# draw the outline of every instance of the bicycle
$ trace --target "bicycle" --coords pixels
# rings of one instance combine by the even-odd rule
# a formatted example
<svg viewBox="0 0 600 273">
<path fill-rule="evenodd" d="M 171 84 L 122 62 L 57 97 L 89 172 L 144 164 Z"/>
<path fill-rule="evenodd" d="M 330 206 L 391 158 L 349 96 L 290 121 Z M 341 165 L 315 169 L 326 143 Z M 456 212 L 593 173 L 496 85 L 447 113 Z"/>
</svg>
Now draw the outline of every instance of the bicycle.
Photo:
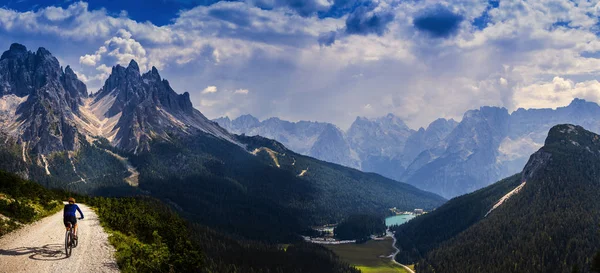
<svg viewBox="0 0 600 273">
<path fill-rule="evenodd" d="M 67 222 L 67 230 L 65 234 L 65 247 L 66 257 L 70 257 L 72 253 L 72 248 L 77 247 L 78 243 L 78 238 L 75 233 L 74 230 L 73 226 L 71 222 Z"/>
</svg>

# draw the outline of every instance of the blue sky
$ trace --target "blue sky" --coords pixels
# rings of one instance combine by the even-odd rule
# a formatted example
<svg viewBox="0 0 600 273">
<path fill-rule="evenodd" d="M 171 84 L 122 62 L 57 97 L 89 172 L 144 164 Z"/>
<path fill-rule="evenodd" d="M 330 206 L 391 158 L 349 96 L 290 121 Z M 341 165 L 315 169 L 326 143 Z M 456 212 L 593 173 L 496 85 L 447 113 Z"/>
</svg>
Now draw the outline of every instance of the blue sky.
<svg viewBox="0 0 600 273">
<path fill-rule="evenodd" d="M 32 50 L 42 47 L 49 49 L 64 66 L 70 65 L 93 93 L 100 88 L 115 64 L 125 65 L 135 58 L 143 71 L 156 66 L 177 92 L 190 92 L 193 104 L 207 116 L 213 118 L 225 115 L 233 117 L 249 113 L 261 118 L 276 116 L 286 119 L 328 121 L 345 128 L 358 116 L 374 117 L 394 112 L 415 129 L 439 117 L 460 119 L 466 110 L 485 105 L 502 106 L 512 110 L 522 107 L 555 107 L 567 104 L 575 96 L 598 102 L 600 98 L 600 84 L 597 80 L 600 72 L 600 6 L 597 2 L 572 0 L 493 0 L 487 1 L 465 0 L 261 0 L 221 1 L 211 0 L 57 1 L 10 0 L 0 5 L 0 48 L 7 49 L 12 42 L 22 43 Z"/>
<path fill-rule="evenodd" d="M 185 10 L 193 8 L 200 5 L 207 5 L 213 2 L 208 0 L 204 1 L 198 0 L 199 1 L 171 0 L 132 0 L 128 1 L 118 0 L 93 0 L 86 1 L 89 5 L 89 9 L 106 9 L 110 15 L 119 15 L 123 11 L 127 12 L 128 17 L 134 20 L 142 22 L 149 21 L 156 25 L 160 26 L 169 24 L 172 19 L 176 17 L 180 10 Z M 5 3 L 3 7 L 23 12 L 42 9 L 51 6 L 66 8 L 76 1 L 54 0 L 12 0 Z"/>
</svg>

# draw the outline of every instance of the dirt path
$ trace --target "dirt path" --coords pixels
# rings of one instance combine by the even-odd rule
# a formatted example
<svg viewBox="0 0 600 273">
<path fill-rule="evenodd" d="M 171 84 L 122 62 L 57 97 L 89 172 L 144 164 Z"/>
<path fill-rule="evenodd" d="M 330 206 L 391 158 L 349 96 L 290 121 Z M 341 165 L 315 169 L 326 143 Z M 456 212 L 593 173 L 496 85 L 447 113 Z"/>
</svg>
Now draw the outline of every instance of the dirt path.
<svg viewBox="0 0 600 273">
<path fill-rule="evenodd" d="M 396 247 L 396 242 L 397 240 L 393 233 L 392 234 L 388 229 L 388 237 L 389 235 L 390 232 L 392 237 L 393 239 L 393 243 L 392 245 L 395 250 L 394 254 L 391 257 L 392 262 L 393 262 L 396 264 L 401 266 L 410 273 L 415 273 L 414 271 L 407 266 L 396 261 L 395 259 L 396 255 L 401 251 Z"/>
<path fill-rule="evenodd" d="M 64 237 L 65 231 L 62 221 L 62 211 L 4 236 L 0 238 L 0 272 L 89 272 L 119 272 L 114 256 L 114 248 L 108 243 L 108 236 L 101 227 L 97 215 L 88 207 L 79 203 L 86 219 L 79 221 L 79 245 L 73 249 L 72 257 L 66 258 L 64 248 Z"/>
</svg>

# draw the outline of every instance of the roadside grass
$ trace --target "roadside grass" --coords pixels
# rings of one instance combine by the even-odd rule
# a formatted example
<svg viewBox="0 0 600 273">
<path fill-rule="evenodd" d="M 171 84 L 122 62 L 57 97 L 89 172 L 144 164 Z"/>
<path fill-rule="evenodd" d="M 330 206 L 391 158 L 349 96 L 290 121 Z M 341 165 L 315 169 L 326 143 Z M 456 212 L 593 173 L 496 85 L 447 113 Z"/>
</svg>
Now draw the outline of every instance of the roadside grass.
<svg viewBox="0 0 600 273">
<path fill-rule="evenodd" d="M 375 267 L 369 267 L 357 266 L 357 268 L 362 271 L 360 272 L 367 273 L 403 273 L 407 272 L 406 270 L 396 265 L 391 262 L 386 262 L 386 265 L 379 266 Z"/>
<path fill-rule="evenodd" d="M 385 240 L 375 241 L 376 240 L 371 240 L 363 244 L 352 244 L 330 245 L 324 245 L 337 254 L 341 259 L 358 268 L 364 273 L 408 273 L 405 269 L 398 265 L 394 264 L 388 256 L 392 254 L 394 250 L 392 246 L 393 240 L 392 238 L 386 238 Z"/>
</svg>

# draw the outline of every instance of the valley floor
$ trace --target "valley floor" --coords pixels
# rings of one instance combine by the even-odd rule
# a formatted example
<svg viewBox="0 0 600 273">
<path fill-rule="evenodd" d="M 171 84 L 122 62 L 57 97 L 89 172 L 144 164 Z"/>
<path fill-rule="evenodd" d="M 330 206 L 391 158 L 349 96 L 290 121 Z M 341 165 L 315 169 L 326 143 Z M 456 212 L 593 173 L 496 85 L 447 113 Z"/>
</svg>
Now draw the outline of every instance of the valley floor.
<svg viewBox="0 0 600 273">
<path fill-rule="evenodd" d="M 61 211 L 0 238 L 0 273 L 11 272 L 119 272 L 114 255 L 114 248 L 108 243 L 108 236 L 100 225 L 97 215 L 87 206 L 79 204 L 86 218 L 79 221 L 79 245 L 73 249 L 72 257 L 66 258 L 64 248 L 64 238 L 65 230 L 63 224 L 63 212 Z"/>
<path fill-rule="evenodd" d="M 343 260 L 358 268 L 364 273 L 410 273 L 401 266 L 393 262 L 390 256 L 394 254 L 396 250 L 393 246 L 393 240 L 390 236 L 383 240 L 371 240 L 363 244 L 352 244 L 324 245 L 328 248 L 333 251 Z"/>
</svg>

